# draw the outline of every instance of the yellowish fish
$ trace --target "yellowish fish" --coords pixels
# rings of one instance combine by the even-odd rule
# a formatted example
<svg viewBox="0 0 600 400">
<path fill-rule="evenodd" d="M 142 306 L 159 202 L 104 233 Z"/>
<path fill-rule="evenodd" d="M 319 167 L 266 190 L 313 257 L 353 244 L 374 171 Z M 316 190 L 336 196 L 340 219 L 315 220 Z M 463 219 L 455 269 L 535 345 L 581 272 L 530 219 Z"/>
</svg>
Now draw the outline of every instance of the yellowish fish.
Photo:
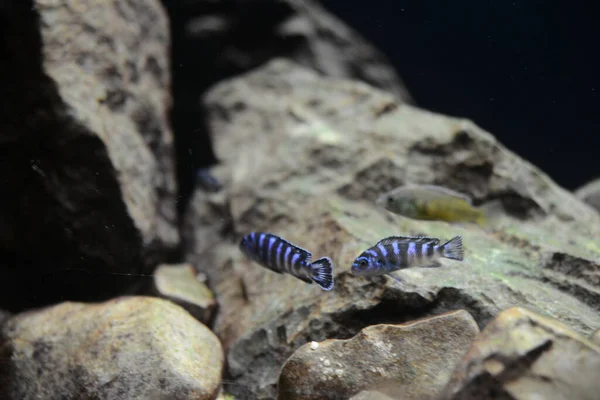
<svg viewBox="0 0 600 400">
<path fill-rule="evenodd" d="M 412 184 L 399 187 L 388 192 L 380 196 L 375 202 L 379 205 L 393 213 L 410 218 L 424 220 L 436 220 L 450 222 L 472 222 L 482 226 L 486 223 L 486 215 L 483 210 L 472 205 L 471 199 L 466 195 L 444 187 L 429 185 L 416 185 Z"/>
</svg>

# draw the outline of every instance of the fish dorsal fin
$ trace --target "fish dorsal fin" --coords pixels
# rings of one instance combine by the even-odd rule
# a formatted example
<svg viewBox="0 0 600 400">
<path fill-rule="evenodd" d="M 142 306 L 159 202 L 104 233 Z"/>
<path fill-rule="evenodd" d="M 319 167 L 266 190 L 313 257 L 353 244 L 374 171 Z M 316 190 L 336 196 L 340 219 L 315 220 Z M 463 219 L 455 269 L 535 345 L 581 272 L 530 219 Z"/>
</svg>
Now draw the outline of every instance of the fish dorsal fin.
<svg viewBox="0 0 600 400">
<path fill-rule="evenodd" d="M 443 195 L 458 198 L 463 200 L 472 206 L 472 201 L 471 197 L 463 193 L 444 187 L 433 185 L 420 185 L 420 187 L 426 190 Z"/>
<path fill-rule="evenodd" d="M 412 243 L 419 244 L 432 243 L 435 245 L 439 244 L 440 240 L 436 238 L 421 236 L 390 236 L 379 241 L 376 245 L 387 245 L 395 243 Z"/>
</svg>

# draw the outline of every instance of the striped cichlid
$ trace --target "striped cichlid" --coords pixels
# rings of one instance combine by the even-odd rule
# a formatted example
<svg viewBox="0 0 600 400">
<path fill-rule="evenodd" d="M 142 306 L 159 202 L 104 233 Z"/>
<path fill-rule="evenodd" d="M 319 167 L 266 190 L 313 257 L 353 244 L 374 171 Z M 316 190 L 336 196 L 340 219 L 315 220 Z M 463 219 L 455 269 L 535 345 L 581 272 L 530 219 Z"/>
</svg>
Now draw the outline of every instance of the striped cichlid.
<svg viewBox="0 0 600 400">
<path fill-rule="evenodd" d="M 449 222 L 473 222 L 479 225 L 484 225 L 486 221 L 485 214 L 483 210 L 473 206 L 470 198 L 466 195 L 444 187 L 429 185 L 414 185 L 412 184 L 399 187 L 388 192 L 380 196 L 375 202 L 390 212 L 409 218 L 424 220 L 437 220 Z"/>
<path fill-rule="evenodd" d="M 279 237 L 269 233 L 257 232 L 252 232 L 242 238 L 240 244 L 240 248 L 243 253 L 252 260 L 264 267 L 280 274 L 287 273 L 311 285 L 313 281 L 319 285 L 322 289 L 328 291 L 332 289 L 334 285 L 333 272 L 333 265 L 330 258 L 324 257 L 311 262 L 312 253 L 285 240 Z"/>
<path fill-rule="evenodd" d="M 436 238 L 426 237 L 392 236 L 383 239 L 356 258 L 351 268 L 352 274 L 360 276 L 370 276 L 387 274 L 402 269 L 414 267 L 435 267 L 440 266 L 438 259 L 445 258 L 463 261 L 463 248 L 461 236 L 456 236 L 443 244 Z M 400 280 L 393 276 L 394 279 Z"/>
</svg>

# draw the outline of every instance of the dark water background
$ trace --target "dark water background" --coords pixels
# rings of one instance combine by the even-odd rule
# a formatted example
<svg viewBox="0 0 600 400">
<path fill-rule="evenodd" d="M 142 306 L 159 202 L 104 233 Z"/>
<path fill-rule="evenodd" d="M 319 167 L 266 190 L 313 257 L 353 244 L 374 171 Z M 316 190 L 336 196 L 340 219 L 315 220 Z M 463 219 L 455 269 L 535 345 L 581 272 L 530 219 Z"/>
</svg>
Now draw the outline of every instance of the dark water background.
<svg viewBox="0 0 600 400">
<path fill-rule="evenodd" d="M 390 58 L 417 104 L 422 108 L 450 115 L 468 118 L 493 134 L 506 146 L 539 167 L 565 188 L 573 189 L 600 175 L 600 25 L 592 2 L 542 1 L 488 1 L 476 0 L 454 1 L 394 0 L 323 0 L 322 4 L 373 43 Z"/>
</svg>

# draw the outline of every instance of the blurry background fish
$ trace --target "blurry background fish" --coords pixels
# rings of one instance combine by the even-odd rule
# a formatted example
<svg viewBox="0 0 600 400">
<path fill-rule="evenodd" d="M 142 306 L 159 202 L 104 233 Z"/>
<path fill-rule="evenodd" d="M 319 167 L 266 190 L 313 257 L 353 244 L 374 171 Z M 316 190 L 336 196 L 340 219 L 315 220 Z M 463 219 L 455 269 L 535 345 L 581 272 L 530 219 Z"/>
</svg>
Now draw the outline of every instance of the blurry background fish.
<svg viewBox="0 0 600 400">
<path fill-rule="evenodd" d="M 408 184 L 397 188 L 383 194 L 375 202 L 390 212 L 409 218 L 424 220 L 436 220 L 450 222 L 473 222 L 483 227 L 494 213 L 494 205 L 485 208 L 473 206 L 471 198 L 466 195 L 447 188 L 433 185 L 426 185 Z"/>
</svg>

